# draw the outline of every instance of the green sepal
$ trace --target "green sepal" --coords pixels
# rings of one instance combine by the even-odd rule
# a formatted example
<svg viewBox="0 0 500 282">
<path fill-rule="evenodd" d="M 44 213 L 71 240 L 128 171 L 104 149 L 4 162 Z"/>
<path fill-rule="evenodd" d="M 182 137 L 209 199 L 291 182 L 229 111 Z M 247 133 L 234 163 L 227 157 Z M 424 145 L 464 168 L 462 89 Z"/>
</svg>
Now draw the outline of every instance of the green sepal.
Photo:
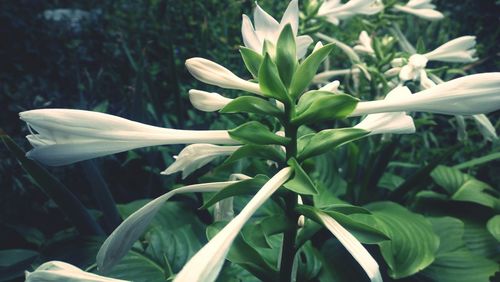
<svg viewBox="0 0 500 282">
<path fill-rule="evenodd" d="M 331 92 L 314 90 L 316 91 L 310 91 L 304 94 L 299 101 L 297 108 L 297 115 L 292 119 L 292 123 L 296 125 L 300 125 L 323 121 L 345 118 L 354 110 L 359 100 L 356 98 L 346 94 L 334 94 Z"/>
<path fill-rule="evenodd" d="M 245 145 L 241 147 L 231 154 L 231 156 L 223 163 L 226 164 L 231 163 L 243 158 L 253 157 L 257 157 L 278 162 L 285 162 L 285 156 L 283 152 L 278 150 L 272 146 L 264 145 L 254 145 L 248 144 L 250 145 Z"/>
<path fill-rule="evenodd" d="M 262 175 L 258 175 L 254 177 L 255 178 L 240 181 L 236 183 L 230 185 L 218 192 L 205 202 L 203 206 L 199 209 L 205 209 L 210 207 L 216 203 L 222 200 L 233 196 L 244 195 L 252 195 L 262 188 L 269 179 L 269 177 Z"/>
<path fill-rule="evenodd" d="M 294 177 L 283 185 L 287 189 L 300 194 L 307 195 L 314 195 L 318 194 L 318 190 L 310 178 L 307 174 L 302 168 L 295 158 L 291 158 L 288 162 L 288 165 L 294 169 Z"/>
<path fill-rule="evenodd" d="M 250 96 L 242 96 L 233 100 L 225 106 L 219 111 L 222 113 L 236 113 L 243 112 L 259 114 L 266 115 L 271 115 L 280 118 L 282 117 L 283 113 L 280 109 L 266 100 L 258 97 Z"/>
<path fill-rule="evenodd" d="M 307 88 L 311 82 L 323 60 L 327 58 L 334 46 L 334 44 L 327 44 L 307 57 L 298 67 L 293 76 L 290 87 L 290 95 L 294 100 L 301 95 Z"/>
<path fill-rule="evenodd" d="M 286 87 L 290 86 L 291 80 L 297 66 L 298 60 L 297 62 L 296 45 L 295 38 L 290 24 L 287 24 L 282 30 L 277 42 L 276 55 L 276 64 L 282 81 Z"/>
<path fill-rule="evenodd" d="M 276 65 L 272 60 L 269 54 L 267 52 L 264 57 L 261 65 L 259 71 L 258 77 L 260 89 L 265 96 L 276 99 L 283 102 L 288 102 L 289 100 L 287 89 L 281 80 L 278 69 Z"/>
<path fill-rule="evenodd" d="M 262 63 L 263 57 L 262 55 L 246 47 L 241 46 L 239 50 L 245 65 L 248 70 L 253 76 L 254 78 L 258 78 L 258 74 L 261 63 Z"/>
<path fill-rule="evenodd" d="M 350 142 L 365 136 L 369 134 L 369 131 L 357 128 L 342 128 L 340 129 L 329 129 L 321 131 L 317 133 L 309 134 L 302 137 L 298 140 L 299 153 L 297 158 L 300 162 L 306 159 L 323 153 L 345 143 Z"/>
<path fill-rule="evenodd" d="M 273 144 L 278 145 L 286 145 L 290 142 L 290 138 L 280 136 L 270 131 L 267 127 L 260 123 L 256 121 L 251 121 L 246 123 L 228 131 L 229 135 L 234 139 L 243 142 L 244 144 L 265 145 L 269 145 Z"/>
</svg>

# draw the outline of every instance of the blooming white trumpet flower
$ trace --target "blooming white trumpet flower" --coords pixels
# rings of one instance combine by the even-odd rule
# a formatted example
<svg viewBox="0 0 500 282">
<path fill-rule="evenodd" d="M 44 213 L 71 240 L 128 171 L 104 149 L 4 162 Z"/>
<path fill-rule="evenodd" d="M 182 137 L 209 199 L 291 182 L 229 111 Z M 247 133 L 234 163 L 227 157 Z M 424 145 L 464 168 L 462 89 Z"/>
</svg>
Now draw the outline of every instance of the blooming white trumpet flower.
<svg viewBox="0 0 500 282">
<path fill-rule="evenodd" d="M 160 174 L 169 175 L 181 171 L 182 171 L 182 177 L 185 178 L 193 172 L 198 169 L 204 166 L 218 157 L 230 155 L 242 146 L 220 146 L 209 144 L 193 144 L 186 147 L 180 152 L 178 156 L 174 156 L 175 162 Z"/>
<path fill-rule="evenodd" d="M 20 118 L 27 123 L 29 128 L 39 133 L 32 132 L 27 138 L 34 148 L 27 153 L 27 157 L 37 160 L 47 165 L 54 166 L 64 165 L 134 149 L 150 146 L 173 144 L 207 143 L 224 144 L 237 144 L 225 130 L 202 131 L 169 129 L 144 124 L 104 113 L 90 111 L 67 109 L 39 109 L 20 112 Z"/>
<path fill-rule="evenodd" d="M 186 193 L 203 192 L 217 192 L 225 188 L 230 185 L 238 182 L 236 179 L 224 182 L 216 182 L 190 185 L 172 190 L 153 200 L 126 218 L 112 233 L 101 246 L 96 258 L 98 269 L 103 272 L 107 272 L 125 256 L 132 246 L 139 238 L 142 234 L 166 201 L 175 195 Z"/>
<path fill-rule="evenodd" d="M 318 11 L 318 16 L 325 16 L 327 20 L 335 25 L 339 24 L 341 20 L 347 19 L 359 14 L 368 15 L 372 15 L 377 13 L 383 10 L 384 6 L 381 0 L 351 0 L 343 5 L 340 0 L 326 0 L 320 7 Z"/>
<path fill-rule="evenodd" d="M 476 36 L 461 36 L 450 41 L 440 46 L 434 50 L 423 55 L 427 58 L 427 59 L 433 61 L 467 63 L 476 61 L 478 57 L 474 57 L 476 52 L 475 48 L 476 42 Z"/>
<path fill-rule="evenodd" d="M 197 109 L 202 111 L 209 112 L 217 111 L 221 109 L 234 99 L 227 98 L 217 93 L 212 92 L 208 92 L 194 89 L 190 89 L 189 92 L 189 98 L 193 106 Z"/>
<path fill-rule="evenodd" d="M 244 225 L 261 205 L 283 184 L 289 179 L 293 171 L 289 166 L 281 170 L 268 181 L 257 193 L 234 219 L 231 221 L 199 251 L 193 256 L 177 275 L 174 281 L 179 282 L 183 281 L 198 282 L 210 282 L 215 280 L 222 267 L 223 263 L 232 243 Z"/>
<path fill-rule="evenodd" d="M 302 58 L 306 53 L 308 47 L 313 41 L 311 37 L 306 35 L 297 37 L 299 21 L 299 17 L 298 0 L 292 0 L 289 4 L 279 24 L 272 16 L 265 12 L 257 3 L 254 12 L 254 20 L 255 28 L 247 14 L 242 16 L 242 28 L 241 28 L 244 45 L 260 54 L 263 52 L 264 42 L 268 41 L 271 46 L 267 46 L 272 50 L 268 50 L 274 57 L 274 53 L 273 49 L 276 47 L 277 41 L 282 30 L 287 24 L 290 24 L 294 35 L 297 46 L 297 57 Z"/>
<path fill-rule="evenodd" d="M 363 102 L 359 102 L 350 116 L 357 116 L 367 114 L 389 112 L 414 111 L 428 112 L 453 115 L 471 115 L 490 112 L 500 109 L 500 72 L 495 72 L 470 75 L 455 79 L 406 97 L 406 99 L 384 100 Z"/>
<path fill-rule="evenodd" d="M 390 112 L 388 113 L 369 114 L 359 123 L 353 127 L 370 131 L 369 135 L 390 133 L 395 134 L 406 134 L 415 133 L 416 129 L 412 117 L 403 112 Z M 398 87 L 394 89 L 386 96 L 385 101 L 403 99 L 412 95 L 408 88 L 404 87 Z"/>
<path fill-rule="evenodd" d="M 409 0 L 405 6 L 399 5 L 394 5 L 394 9 L 402 12 L 412 14 L 418 17 L 429 20 L 433 21 L 434 20 L 439 20 L 445 17 L 443 14 L 435 9 L 435 5 L 430 3 L 433 0 Z"/>
<path fill-rule="evenodd" d="M 212 61 L 202 58 L 196 57 L 186 60 L 185 64 L 188 70 L 196 79 L 208 84 L 217 86 L 223 88 L 247 91 L 255 94 L 262 95 L 259 84 L 242 79 L 226 68 Z"/>
<path fill-rule="evenodd" d="M 322 212 L 318 212 L 317 215 L 324 225 L 341 243 L 346 249 L 360 265 L 363 269 L 372 282 L 383 282 L 380 272 L 378 264 L 375 260 L 370 254 L 356 238 L 348 231 L 343 227 L 334 219 L 328 215 Z"/>
<path fill-rule="evenodd" d="M 356 52 L 364 54 L 373 55 L 375 52 L 372 46 L 372 40 L 366 31 L 362 31 L 359 36 L 358 40 L 359 44 L 354 46 L 353 48 Z"/>
<path fill-rule="evenodd" d="M 25 281 L 28 282 L 59 281 L 72 282 L 126 282 L 126 280 L 116 279 L 97 275 L 92 273 L 86 272 L 77 267 L 67 263 L 59 261 L 49 261 L 39 266 L 34 272 L 30 272 L 26 271 L 25 276 Z"/>
</svg>

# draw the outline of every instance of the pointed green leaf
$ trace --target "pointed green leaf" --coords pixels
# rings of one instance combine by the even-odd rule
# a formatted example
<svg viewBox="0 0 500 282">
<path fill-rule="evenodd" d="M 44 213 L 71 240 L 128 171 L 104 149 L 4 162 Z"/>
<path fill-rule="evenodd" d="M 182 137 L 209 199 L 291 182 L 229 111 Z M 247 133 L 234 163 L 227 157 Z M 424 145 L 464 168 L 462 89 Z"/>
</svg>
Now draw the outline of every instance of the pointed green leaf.
<svg viewBox="0 0 500 282">
<path fill-rule="evenodd" d="M 277 162 L 285 162 L 285 157 L 284 153 L 280 150 L 278 150 L 274 147 L 269 145 L 244 145 L 232 153 L 230 157 L 226 159 L 224 163 L 227 164 L 238 160 L 244 158 L 252 157 L 256 157 Z"/>
<path fill-rule="evenodd" d="M 253 76 L 255 78 L 259 77 L 258 76 L 259 69 L 263 59 L 262 55 L 256 52 L 251 49 L 241 46 L 240 49 L 240 53 L 246 67 Z"/>
<path fill-rule="evenodd" d="M 225 106 L 219 111 L 222 113 L 238 113 L 242 112 L 259 114 L 266 115 L 271 115 L 279 118 L 283 115 L 283 111 L 278 108 L 270 102 L 264 99 L 258 97 L 250 96 L 242 96 L 233 100 Z"/>
<path fill-rule="evenodd" d="M 282 30 L 277 42 L 276 55 L 276 62 L 279 72 L 281 78 L 286 88 L 290 85 L 293 75 L 297 66 L 297 58 L 295 36 L 289 23 Z"/>
<path fill-rule="evenodd" d="M 259 70 L 259 85 L 261 90 L 265 96 L 276 99 L 283 102 L 288 102 L 289 100 L 287 89 L 281 80 L 276 64 L 272 60 L 269 54 L 266 53 L 263 60 Z"/>
<path fill-rule="evenodd" d="M 260 123 L 256 121 L 250 121 L 236 128 L 232 129 L 228 131 L 231 137 L 236 140 L 240 141 L 246 144 L 263 145 L 268 145 L 272 144 L 281 145 L 286 145 L 290 140 L 289 138 L 280 136 L 270 131 L 267 127 Z"/>
<path fill-rule="evenodd" d="M 344 118 L 348 116 L 355 108 L 359 100 L 358 99 L 346 94 L 335 94 L 325 91 L 309 91 L 300 98 L 297 108 L 297 116 L 292 119 L 292 123 L 299 125 Z"/>
<path fill-rule="evenodd" d="M 500 215 L 497 215 L 493 217 L 487 222 L 487 228 L 489 232 L 498 240 L 496 241 L 500 241 Z"/>
<path fill-rule="evenodd" d="M 329 129 L 321 131 L 318 133 L 301 137 L 298 141 L 299 143 L 299 151 L 298 160 L 304 160 L 313 156 L 316 156 L 343 144 L 360 138 L 365 136 L 370 133 L 362 129 L 354 128 L 343 128 L 339 129 Z"/>
<path fill-rule="evenodd" d="M 300 194 L 309 195 L 313 195 L 318 194 L 318 191 L 314 184 L 310 178 L 297 161 L 293 157 L 287 162 L 294 170 L 294 177 L 283 185 L 286 188 L 292 191 Z"/>
<path fill-rule="evenodd" d="M 327 58 L 334 46 L 334 44 L 327 44 L 307 57 L 298 67 L 292 78 L 290 89 L 290 94 L 293 99 L 298 97 L 307 89 L 318 69 L 323 60 Z"/>
</svg>

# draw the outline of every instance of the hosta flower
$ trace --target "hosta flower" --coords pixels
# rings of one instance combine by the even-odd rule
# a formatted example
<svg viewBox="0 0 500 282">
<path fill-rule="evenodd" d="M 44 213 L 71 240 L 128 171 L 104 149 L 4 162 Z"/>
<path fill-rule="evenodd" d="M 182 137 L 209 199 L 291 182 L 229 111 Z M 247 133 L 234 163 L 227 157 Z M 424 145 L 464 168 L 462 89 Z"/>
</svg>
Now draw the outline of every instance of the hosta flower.
<svg viewBox="0 0 500 282">
<path fill-rule="evenodd" d="M 461 36 L 446 43 L 440 46 L 434 50 L 423 55 L 430 61 L 453 62 L 465 63 L 472 62 L 478 60 L 474 56 L 476 52 L 475 48 L 476 42 L 476 36 Z"/>
<path fill-rule="evenodd" d="M 378 264 L 375 260 L 370 254 L 356 238 L 348 231 L 334 219 L 326 214 L 322 213 L 318 213 L 317 215 L 324 225 L 341 243 L 346 249 L 350 253 L 363 269 L 368 276 L 372 282 L 381 282 L 383 281 L 380 273 Z"/>
<path fill-rule="evenodd" d="M 399 78 L 403 81 L 412 80 L 416 80 L 420 78 L 422 72 L 425 72 L 425 68 L 427 64 L 428 60 L 424 55 L 417 54 L 413 54 L 415 55 L 410 56 L 408 63 L 408 64 L 402 67 L 399 73 Z"/>
<path fill-rule="evenodd" d="M 322 72 L 314 76 L 313 81 L 315 83 L 328 83 L 331 78 L 339 76 L 348 75 L 353 75 L 358 74 L 362 71 L 358 68 L 353 68 L 351 69 L 347 69 L 333 70 Z"/>
<path fill-rule="evenodd" d="M 367 114 L 389 112 L 414 111 L 428 112 L 455 115 L 471 115 L 491 112 L 500 109 L 500 73 L 486 73 L 471 75 L 455 79 L 406 97 L 405 99 L 385 100 L 362 102 L 358 103 L 351 116 L 357 116 Z"/>
<path fill-rule="evenodd" d="M 343 5 L 340 0 L 326 0 L 320 7 L 318 11 L 318 16 L 325 16 L 328 21 L 336 25 L 338 25 L 341 21 L 352 17 L 359 14 L 368 15 L 372 15 L 377 13 L 383 10 L 384 6 L 381 0 L 351 0 Z"/>
<path fill-rule="evenodd" d="M 480 132 L 486 140 L 491 141 L 493 141 L 498 140 L 498 136 L 495 128 L 492 124 L 490 120 L 483 114 L 479 114 L 481 115 L 473 115 L 472 117 L 476 123 L 477 126 Z"/>
<path fill-rule="evenodd" d="M 226 68 L 212 61 L 202 58 L 197 57 L 186 60 L 185 64 L 189 72 L 197 79 L 205 83 L 228 89 L 233 89 L 246 91 L 260 95 L 262 94 L 258 83 L 251 82 L 243 79 L 237 76 L 232 72 Z"/>
<path fill-rule="evenodd" d="M 175 162 L 169 166 L 166 170 L 161 173 L 167 175 L 182 171 L 182 177 L 184 178 L 191 174 L 191 173 L 207 164 L 212 161 L 216 158 L 222 156 L 227 156 L 231 154 L 242 146 L 220 146 L 209 144 L 193 144 L 186 147 L 180 152 L 178 156 L 174 156 Z"/>
<path fill-rule="evenodd" d="M 372 47 L 372 41 L 370 37 L 366 31 L 362 31 L 359 36 L 359 41 L 358 39 L 359 44 L 353 47 L 353 48 L 356 52 L 371 55 L 375 53 L 374 49 Z"/>
<path fill-rule="evenodd" d="M 340 85 L 340 82 L 337 80 L 334 81 L 329 83 L 328 83 L 317 90 L 323 91 L 336 92 L 337 92 Z"/>
<path fill-rule="evenodd" d="M 217 93 L 212 92 L 208 92 L 194 89 L 190 89 L 189 92 L 189 98 L 193 106 L 197 109 L 202 111 L 209 112 L 217 111 L 221 109 L 226 105 L 234 99 L 227 98 Z"/>
<path fill-rule="evenodd" d="M 39 109 L 20 112 L 20 118 L 27 123 L 30 130 L 35 130 L 27 138 L 34 148 L 26 154 L 29 158 L 37 160 L 47 165 L 55 166 L 68 164 L 148 146 L 174 144 L 207 143 L 222 144 L 237 144 L 225 130 L 203 131 L 168 129 L 144 124 L 108 114 L 90 111 L 66 109 Z"/>
<path fill-rule="evenodd" d="M 289 23 L 296 38 L 297 50 L 297 57 L 302 58 L 305 54 L 309 45 L 313 42 L 312 38 L 306 35 L 297 37 L 299 21 L 299 17 L 298 0 L 292 0 L 289 4 L 279 24 L 272 16 L 265 12 L 257 3 L 254 12 L 254 26 L 247 15 L 243 15 L 242 24 L 242 35 L 245 46 L 259 53 L 263 52 L 264 41 L 268 41 L 271 45 L 269 50 L 272 55 L 275 53 L 272 50 L 276 45 L 279 36 L 283 28 Z"/>
<path fill-rule="evenodd" d="M 407 13 L 412 14 L 418 17 L 429 20 L 439 20 L 445 17 L 441 12 L 435 10 L 435 5 L 431 4 L 431 0 L 410 0 L 405 6 L 399 5 L 394 5 L 394 9 L 403 12 Z"/>
<path fill-rule="evenodd" d="M 49 261 L 39 266 L 34 272 L 30 272 L 26 271 L 25 280 L 27 282 L 37 282 L 54 281 L 77 282 L 126 282 L 126 280 L 115 279 L 97 275 L 92 273 L 86 272 L 77 267 L 67 263 L 59 261 Z"/>
<path fill-rule="evenodd" d="M 290 178 L 293 170 L 290 168 L 284 168 L 271 178 L 257 193 L 234 219 L 229 222 L 224 228 L 193 256 L 177 275 L 174 281 L 181 282 L 185 281 L 196 282 L 210 282 L 215 280 L 222 267 L 223 263 L 232 243 L 244 225 L 261 205 L 283 184 Z"/>
<path fill-rule="evenodd" d="M 369 135 L 389 133 L 398 134 L 405 134 L 414 133 L 416 129 L 412 117 L 403 112 L 390 112 L 388 113 L 369 114 L 358 124 L 353 127 L 370 131 Z M 385 101 L 403 99 L 412 95 L 408 88 L 404 87 L 398 87 L 394 89 L 386 96 Z"/>
</svg>

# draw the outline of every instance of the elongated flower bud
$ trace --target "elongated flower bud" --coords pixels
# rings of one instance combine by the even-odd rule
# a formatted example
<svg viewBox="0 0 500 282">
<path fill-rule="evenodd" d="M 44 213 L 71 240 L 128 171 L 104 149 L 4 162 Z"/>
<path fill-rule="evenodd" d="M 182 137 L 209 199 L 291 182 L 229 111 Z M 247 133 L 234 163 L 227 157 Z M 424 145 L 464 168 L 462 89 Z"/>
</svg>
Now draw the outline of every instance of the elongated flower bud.
<svg viewBox="0 0 500 282">
<path fill-rule="evenodd" d="M 436 5 L 431 4 L 431 0 L 410 0 L 405 6 L 399 5 L 394 5 L 394 9 L 402 12 L 412 14 L 418 17 L 432 21 L 437 20 L 444 18 L 444 16 L 441 12 L 434 10 Z"/>
<path fill-rule="evenodd" d="M 194 89 L 190 89 L 189 92 L 189 98 L 193 106 L 197 109 L 202 111 L 209 112 L 217 111 L 221 109 L 226 105 L 232 101 L 233 99 L 228 98 L 224 97 L 217 93 L 212 92 L 208 92 Z"/>
<path fill-rule="evenodd" d="M 289 167 L 283 169 L 271 178 L 257 193 L 236 217 L 230 222 L 198 252 L 194 255 L 177 275 L 174 281 L 179 282 L 187 281 L 194 282 L 208 282 L 215 281 L 221 269 L 227 254 L 232 243 L 244 225 L 261 205 L 291 176 L 293 170 Z"/>
<path fill-rule="evenodd" d="M 500 73 L 483 73 L 463 77 L 452 80 L 409 96 L 405 99 L 362 102 L 358 103 L 351 116 L 357 116 L 366 114 L 386 112 L 414 111 L 427 112 L 455 115 L 471 115 L 491 112 L 500 109 Z"/>
<path fill-rule="evenodd" d="M 328 0 L 323 2 L 318 11 L 318 16 L 325 16 L 327 20 L 335 25 L 339 24 L 341 20 L 347 19 L 359 14 L 368 15 L 372 15 L 377 13 L 383 10 L 384 6 L 381 0 L 351 0 L 344 4 L 337 0 Z"/>
<path fill-rule="evenodd" d="M 59 261 L 50 261 L 41 265 L 33 272 L 26 272 L 25 279 L 26 282 L 37 282 L 54 281 L 77 282 L 126 282 L 126 280 L 123 280 L 106 277 L 83 271 L 79 268 L 67 263 Z"/>
<path fill-rule="evenodd" d="M 452 40 L 444 44 L 432 51 L 423 55 L 429 60 L 447 62 L 458 62 L 465 63 L 472 62 L 478 60 L 474 56 L 476 51 L 475 48 L 476 43 L 475 36 L 463 36 Z"/>
<path fill-rule="evenodd" d="M 27 123 L 29 128 L 37 131 L 26 137 L 35 148 L 28 152 L 28 157 L 39 161 L 47 165 L 54 166 L 64 165 L 134 149 L 150 146 L 173 144 L 207 143 L 224 144 L 237 144 L 225 130 L 203 131 L 169 129 L 147 125 L 111 115 L 97 112 L 67 109 L 38 109 L 20 113 L 20 118 Z"/>
<path fill-rule="evenodd" d="M 193 144 L 186 147 L 175 157 L 176 161 L 165 170 L 161 174 L 169 175 L 177 172 L 182 171 L 182 177 L 184 178 L 191 174 L 191 173 L 207 164 L 212 161 L 216 158 L 222 156 L 228 156 L 241 147 L 242 146 L 220 146 L 209 144 Z"/>
<path fill-rule="evenodd" d="M 197 79 L 205 83 L 228 89 L 234 89 L 246 91 L 260 95 L 261 95 L 259 84 L 248 81 L 238 77 L 232 72 L 226 68 L 212 61 L 202 58 L 197 57 L 186 60 L 185 64 L 189 72 Z"/>
<path fill-rule="evenodd" d="M 362 31 L 359 36 L 359 41 L 358 39 L 359 44 L 353 47 L 353 48 L 356 52 L 371 55 L 375 53 L 375 52 L 372 46 L 372 41 L 370 37 L 366 31 Z"/>
</svg>

